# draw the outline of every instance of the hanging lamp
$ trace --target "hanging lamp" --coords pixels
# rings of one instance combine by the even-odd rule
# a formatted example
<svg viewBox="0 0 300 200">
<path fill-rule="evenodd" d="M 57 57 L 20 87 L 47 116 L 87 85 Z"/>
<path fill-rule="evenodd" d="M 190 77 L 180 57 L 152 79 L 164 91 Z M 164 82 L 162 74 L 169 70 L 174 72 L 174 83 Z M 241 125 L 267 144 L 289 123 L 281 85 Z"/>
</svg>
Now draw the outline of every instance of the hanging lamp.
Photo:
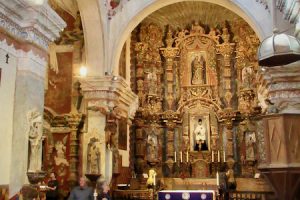
<svg viewBox="0 0 300 200">
<path fill-rule="evenodd" d="M 296 37 L 283 33 L 279 33 L 278 29 L 274 28 L 273 35 L 264 39 L 261 43 L 258 49 L 258 62 L 260 66 L 271 67 L 289 64 L 300 60 L 300 42 Z M 275 1 L 272 2 L 273 16 L 273 28 L 275 25 Z"/>
</svg>

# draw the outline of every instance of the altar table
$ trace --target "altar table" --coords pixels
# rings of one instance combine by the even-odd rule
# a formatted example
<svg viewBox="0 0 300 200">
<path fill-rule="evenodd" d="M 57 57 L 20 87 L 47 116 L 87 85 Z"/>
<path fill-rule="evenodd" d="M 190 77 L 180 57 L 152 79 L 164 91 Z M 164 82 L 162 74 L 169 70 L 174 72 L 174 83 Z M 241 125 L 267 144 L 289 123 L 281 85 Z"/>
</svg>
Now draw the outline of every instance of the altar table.
<svg viewBox="0 0 300 200">
<path fill-rule="evenodd" d="M 213 190 L 163 190 L 158 193 L 158 200 L 215 200 L 215 191 Z"/>
</svg>

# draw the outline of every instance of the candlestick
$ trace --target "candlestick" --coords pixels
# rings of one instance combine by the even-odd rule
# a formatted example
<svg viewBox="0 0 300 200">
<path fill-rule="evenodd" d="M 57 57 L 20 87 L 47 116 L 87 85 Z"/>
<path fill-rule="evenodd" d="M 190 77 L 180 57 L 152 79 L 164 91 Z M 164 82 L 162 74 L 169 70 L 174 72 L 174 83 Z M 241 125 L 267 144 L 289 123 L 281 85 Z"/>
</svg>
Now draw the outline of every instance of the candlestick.
<svg viewBox="0 0 300 200">
<path fill-rule="evenodd" d="M 187 150 L 187 153 L 186 158 L 187 162 L 189 162 L 189 152 Z"/>
<path fill-rule="evenodd" d="M 223 152 L 224 162 L 226 162 L 225 149 Z"/>
<path fill-rule="evenodd" d="M 218 151 L 218 162 L 220 162 L 220 151 Z"/>
<path fill-rule="evenodd" d="M 219 175 L 218 170 L 216 176 L 217 182 L 217 186 L 219 186 Z"/>
<path fill-rule="evenodd" d="M 174 158 L 175 164 L 177 160 L 176 155 L 176 150 L 174 153 Z"/>
<path fill-rule="evenodd" d="M 182 164 L 182 157 L 183 159 L 182 154 L 182 150 L 180 153 L 180 161 Z"/>
<path fill-rule="evenodd" d="M 214 151 L 212 149 L 212 162 L 214 162 Z"/>
</svg>

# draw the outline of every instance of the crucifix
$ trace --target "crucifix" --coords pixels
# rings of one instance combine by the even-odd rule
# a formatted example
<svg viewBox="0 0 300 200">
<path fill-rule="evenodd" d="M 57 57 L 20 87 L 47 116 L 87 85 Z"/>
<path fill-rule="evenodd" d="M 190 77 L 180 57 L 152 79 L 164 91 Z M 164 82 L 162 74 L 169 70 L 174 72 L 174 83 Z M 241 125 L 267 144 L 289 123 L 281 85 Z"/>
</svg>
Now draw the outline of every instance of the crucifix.
<svg viewBox="0 0 300 200">
<path fill-rule="evenodd" d="M 9 61 L 9 54 L 7 52 L 6 57 L 6 64 L 10 64 L 8 63 Z"/>
</svg>

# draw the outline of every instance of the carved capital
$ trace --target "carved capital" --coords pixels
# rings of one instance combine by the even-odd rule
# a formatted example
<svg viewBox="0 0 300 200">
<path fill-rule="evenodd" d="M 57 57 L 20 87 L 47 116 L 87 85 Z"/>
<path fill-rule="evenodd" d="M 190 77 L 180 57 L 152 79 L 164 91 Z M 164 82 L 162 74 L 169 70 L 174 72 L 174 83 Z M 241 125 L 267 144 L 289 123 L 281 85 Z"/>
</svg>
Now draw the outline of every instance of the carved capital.
<svg viewBox="0 0 300 200">
<path fill-rule="evenodd" d="M 71 114 L 65 115 L 65 118 L 69 125 L 72 130 L 76 130 L 78 127 L 78 126 L 80 123 L 83 117 L 83 114 L 75 113 L 69 113 Z"/>
</svg>

